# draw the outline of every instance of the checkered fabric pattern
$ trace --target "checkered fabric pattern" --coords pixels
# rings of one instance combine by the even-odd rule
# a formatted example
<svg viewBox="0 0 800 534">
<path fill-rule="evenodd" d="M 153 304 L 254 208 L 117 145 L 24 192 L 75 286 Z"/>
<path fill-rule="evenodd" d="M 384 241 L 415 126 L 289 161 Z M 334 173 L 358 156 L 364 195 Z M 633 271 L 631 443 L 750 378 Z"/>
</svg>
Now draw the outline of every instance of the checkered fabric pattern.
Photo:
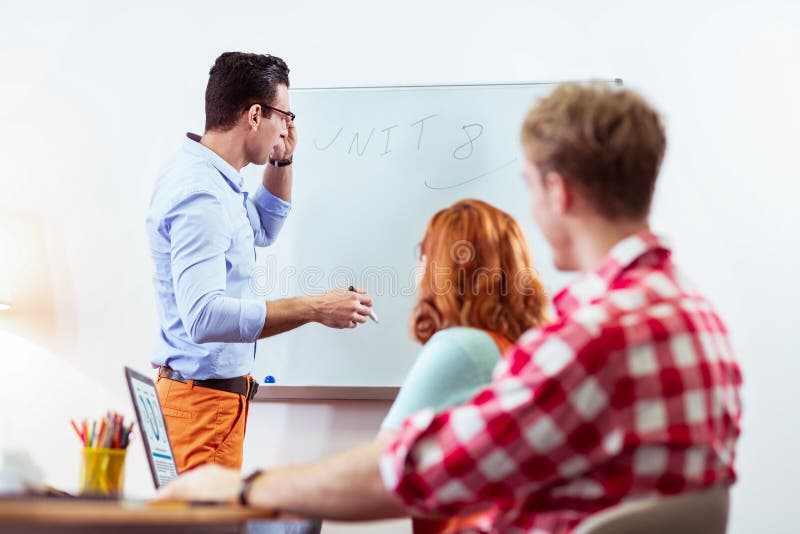
<svg viewBox="0 0 800 534">
<path fill-rule="evenodd" d="M 619 242 L 596 270 L 582 276 L 553 299 L 559 317 L 549 327 L 527 331 L 506 354 L 495 370 L 493 382 L 464 404 L 439 413 L 424 409 L 406 420 L 397 439 L 380 458 L 384 484 L 398 495 L 414 515 L 465 513 L 491 503 L 494 523 L 487 530 L 503 532 L 568 533 L 590 514 L 625 500 L 655 493 L 673 494 L 735 481 L 734 452 L 740 429 L 740 370 L 730 347 L 726 329 L 709 303 L 683 280 L 660 237 L 643 232 Z"/>
</svg>

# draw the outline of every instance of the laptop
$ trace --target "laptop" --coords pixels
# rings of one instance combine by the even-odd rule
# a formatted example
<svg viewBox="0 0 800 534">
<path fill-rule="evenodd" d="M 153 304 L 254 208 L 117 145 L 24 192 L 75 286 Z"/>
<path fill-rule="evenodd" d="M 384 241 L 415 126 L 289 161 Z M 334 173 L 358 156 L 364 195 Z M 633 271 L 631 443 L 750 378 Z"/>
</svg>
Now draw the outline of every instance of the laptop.
<svg viewBox="0 0 800 534">
<path fill-rule="evenodd" d="M 138 422 L 155 487 L 159 488 L 175 478 L 178 474 L 173 452 L 153 379 L 125 366 L 125 372 L 128 386 Z"/>
<path fill-rule="evenodd" d="M 166 430 L 166 426 L 153 379 L 125 366 L 125 371 L 128 387 L 135 410 L 142 441 L 144 445 L 153 481 L 157 489 L 177 477 L 177 469 L 171 444 Z M 96 500 L 121 500 L 116 496 L 90 495 L 74 495 L 56 488 L 47 487 L 40 496 L 51 498 L 64 498 L 95 501 Z"/>
</svg>

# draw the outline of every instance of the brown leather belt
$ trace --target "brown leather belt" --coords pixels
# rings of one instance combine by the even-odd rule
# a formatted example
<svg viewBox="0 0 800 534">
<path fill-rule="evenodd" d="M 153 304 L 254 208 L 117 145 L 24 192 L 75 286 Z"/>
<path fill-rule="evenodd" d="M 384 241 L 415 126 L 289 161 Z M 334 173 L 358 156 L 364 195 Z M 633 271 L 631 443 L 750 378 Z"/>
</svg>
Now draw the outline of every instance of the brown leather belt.
<svg viewBox="0 0 800 534">
<path fill-rule="evenodd" d="M 216 379 L 192 380 L 194 385 L 211 389 L 239 394 L 245 396 L 249 402 L 253 399 L 260 385 L 250 377 L 243 376 L 239 377 L 226 379 Z M 188 383 L 189 379 L 185 378 L 181 373 L 167 366 L 160 366 L 158 372 L 158 376 L 164 378 L 184 383 Z"/>
</svg>

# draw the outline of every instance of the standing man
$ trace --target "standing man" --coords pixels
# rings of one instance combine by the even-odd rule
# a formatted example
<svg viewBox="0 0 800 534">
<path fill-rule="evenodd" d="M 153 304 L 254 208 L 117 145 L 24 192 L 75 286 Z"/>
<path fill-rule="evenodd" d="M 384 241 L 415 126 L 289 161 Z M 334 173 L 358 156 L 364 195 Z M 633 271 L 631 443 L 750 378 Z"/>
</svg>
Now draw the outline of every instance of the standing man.
<svg viewBox="0 0 800 534">
<path fill-rule="evenodd" d="M 665 242 L 649 230 L 649 210 L 667 140 L 659 116 L 642 98 L 629 90 L 564 84 L 536 105 L 523 123 L 522 140 L 526 157 L 525 176 L 533 218 L 552 248 L 557 268 L 583 273 L 553 299 L 558 316 L 549 326 L 527 331 L 503 357 L 490 384 L 464 404 L 437 413 L 425 408 L 406 420 L 393 444 L 372 443 L 313 464 L 275 468 L 240 480 L 239 472 L 210 467 L 179 477 L 162 491 L 162 497 L 231 500 L 318 517 L 342 519 L 373 519 L 402 515 L 455 515 L 486 509 L 490 518 L 483 530 L 497 532 L 569 533 L 592 513 L 624 501 L 654 494 L 675 494 L 735 483 L 735 446 L 740 432 L 740 373 L 725 327 L 709 302 L 685 282 Z"/>
<path fill-rule="evenodd" d="M 154 276 L 160 331 L 152 364 L 158 368 L 157 388 L 179 472 L 208 462 L 240 470 L 249 401 L 253 398 L 258 385 L 250 375 L 256 350 L 256 340 L 296 328 L 308 322 L 318 322 L 333 328 L 354 328 L 368 317 L 372 301 L 364 292 L 338 289 L 322 295 L 266 302 L 252 292 L 250 280 L 255 264 L 255 246 L 265 247 L 274 242 L 290 210 L 293 154 L 297 143 L 294 115 L 289 109 L 289 69 L 282 59 L 268 55 L 227 52 L 218 57 L 210 72 L 205 98 L 206 122 L 203 137 L 188 132 L 182 148 L 162 172 L 155 187 L 146 224 L 155 268 Z M 252 197 L 244 190 L 241 169 L 249 164 L 266 165 L 262 183 Z"/>
</svg>

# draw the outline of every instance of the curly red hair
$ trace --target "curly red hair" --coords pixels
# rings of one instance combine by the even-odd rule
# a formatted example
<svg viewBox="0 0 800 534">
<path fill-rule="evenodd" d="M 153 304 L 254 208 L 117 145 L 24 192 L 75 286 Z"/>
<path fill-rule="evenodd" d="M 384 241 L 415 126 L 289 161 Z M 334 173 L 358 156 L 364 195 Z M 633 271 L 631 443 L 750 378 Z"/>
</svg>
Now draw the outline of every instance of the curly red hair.
<svg viewBox="0 0 800 534">
<path fill-rule="evenodd" d="M 424 271 L 419 286 L 417 303 L 412 314 L 411 326 L 414 337 L 423 344 L 439 330 L 455 326 L 467 326 L 492 331 L 514 342 L 526 329 L 543 325 L 547 317 L 547 295 L 537 272 L 533 269 L 527 244 L 520 227 L 511 215 L 485 202 L 466 198 L 436 213 L 429 222 L 424 238 L 420 245 L 420 253 L 425 260 Z"/>
</svg>

